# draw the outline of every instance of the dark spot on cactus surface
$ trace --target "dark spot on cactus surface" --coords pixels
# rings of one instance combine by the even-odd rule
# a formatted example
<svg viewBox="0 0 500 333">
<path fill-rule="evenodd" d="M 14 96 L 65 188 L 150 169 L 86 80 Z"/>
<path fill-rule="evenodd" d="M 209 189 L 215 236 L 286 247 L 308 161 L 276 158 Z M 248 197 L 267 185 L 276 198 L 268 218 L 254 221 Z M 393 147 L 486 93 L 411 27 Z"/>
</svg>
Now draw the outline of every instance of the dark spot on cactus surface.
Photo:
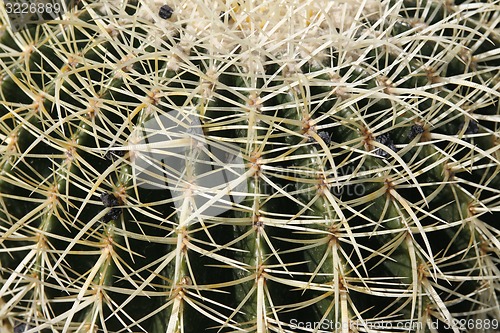
<svg viewBox="0 0 500 333">
<path fill-rule="evenodd" d="M 167 5 L 162 5 L 164 6 L 161 6 L 158 14 L 160 18 L 165 19 L 170 19 L 174 11 L 171 7 Z"/>
<path fill-rule="evenodd" d="M 256 221 L 252 224 L 257 228 L 262 228 L 264 225 L 264 223 L 260 220 Z"/>
<path fill-rule="evenodd" d="M 119 218 L 119 217 L 122 213 L 122 209 L 120 208 L 112 208 L 111 210 L 102 217 L 102 222 L 104 222 L 105 223 L 110 221 L 111 220 L 115 220 Z"/>
<path fill-rule="evenodd" d="M 321 131 L 317 133 L 320 138 L 324 141 L 326 145 L 330 144 L 331 140 L 330 135 L 327 133 L 329 132 Z M 308 139 L 309 144 L 310 143 L 315 142 L 319 145 L 316 141 L 311 135 Z"/>
<path fill-rule="evenodd" d="M 326 144 L 330 144 L 331 140 L 331 139 L 328 133 L 324 131 L 319 132 L 318 134 L 321 138 Z"/>
<path fill-rule="evenodd" d="M 118 150 L 114 151 L 109 151 L 105 154 L 105 158 L 114 162 L 115 161 L 119 158 L 117 157 L 121 157 L 125 156 L 126 152 L 125 150 Z"/>
<path fill-rule="evenodd" d="M 222 11 L 219 13 L 219 17 L 222 22 L 232 22 L 232 18 L 229 12 L 226 12 Z"/>
<path fill-rule="evenodd" d="M 466 129 L 464 133 L 465 135 L 472 134 L 476 134 L 480 131 L 479 130 L 478 122 L 474 120 L 470 120 Z M 470 143 L 472 139 L 468 138 L 464 138 L 463 140 Z M 465 126 L 465 122 L 462 122 L 460 125 L 461 129 L 462 128 Z"/>
<path fill-rule="evenodd" d="M 468 124 L 467 129 L 466 128 L 465 134 L 476 134 L 480 131 L 479 130 L 478 122 L 474 120 L 470 120 Z M 465 124 L 466 123 L 462 124 L 465 125 Z"/>
<path fill-rule="evenodd" d="M 119 218 L 119 217 L 122 213 L 122 209 L 120 208 L 112 208 L 118 206 L 121 204 L 121 203 L 119 199 L 115 197 L 115 195 L 111 193 L 102 193 L 100 197 L 101 200 L 104 206 L 108 208 L 112 207 L 111 208 L 102 218 L 102 222 L 108 222 L 111 220 L 115 220 Z"/>
<path fill-rule="evenodd" d="M 112 207 L 119 206 L 120 204 L 119 200 L 111 193 L 102 193 L 100 197 L 100 198 L 102 202 L 105 207 Z"/>
<path fill-rule="evenodd" d="M 34 328 L 34 327 L 31 326 L 24 323 L 18 323 L 14 328 L 14 333 L 22 333 Z"/>
<path fill-rule="evenodd" d="M 424 130 L 423 126 L 422 126 L 418 124 L 414 124 L 411 128 L 409 134 L 408 133 L 408 138 L 411 140 L 415 138 L 418 134 L 420 134 L 424 133 L 425 130 Z"/>
<path fill-rule="evenodd" d="M 396 152 L 397 152 L 397 149 L 393 142 L 388 133 L 377 136 L 376 141 L 387 146 L 388 147 L 392 150 Z M 388 152 L 380 148 L 377 148 L 374 153 L 379 156 L 385 158 L 389 156 Z"/>
</svg>

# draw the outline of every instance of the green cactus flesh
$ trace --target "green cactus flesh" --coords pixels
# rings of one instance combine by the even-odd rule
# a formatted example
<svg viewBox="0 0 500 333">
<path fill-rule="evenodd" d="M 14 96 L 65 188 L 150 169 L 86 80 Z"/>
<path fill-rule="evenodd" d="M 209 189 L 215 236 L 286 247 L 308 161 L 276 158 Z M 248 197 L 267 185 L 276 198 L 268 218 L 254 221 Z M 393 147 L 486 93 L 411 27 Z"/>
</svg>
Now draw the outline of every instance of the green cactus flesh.
<svg viewBox="0 0 500 333">
<path fill-rule="evenodd" d="M 497 332 L 500 328 L 500 231 L 498 227 L 500 204 L 500 102 L 500 2 L 408 0 L 378 1 L 209 1 L 81 1 L 57 19 L 12 30 L 4 3 L 0 8 L 0 140 L 0 308 L 1 332 L 376 332 Z"/>
</svg>

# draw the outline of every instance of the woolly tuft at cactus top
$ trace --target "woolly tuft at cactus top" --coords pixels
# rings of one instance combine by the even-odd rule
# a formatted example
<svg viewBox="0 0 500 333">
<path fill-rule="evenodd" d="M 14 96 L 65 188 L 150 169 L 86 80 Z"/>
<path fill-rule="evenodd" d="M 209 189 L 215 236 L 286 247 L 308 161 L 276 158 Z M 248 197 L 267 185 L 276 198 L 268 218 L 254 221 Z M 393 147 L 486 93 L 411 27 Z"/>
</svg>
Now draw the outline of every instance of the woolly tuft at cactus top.
<svg viewBox="0 0 500 333">
<path fill-rule="evenodd" d="M 500 1 L 362 0 L 347 1 L 323 0 L 161 0 L 82 0 L 76 3 L 60 2 L 64 13 L 16 26 L 10 1 L 0 2 L 0 332 L 342 332 L 498 332 L 500 315 Z"/>
</svg>

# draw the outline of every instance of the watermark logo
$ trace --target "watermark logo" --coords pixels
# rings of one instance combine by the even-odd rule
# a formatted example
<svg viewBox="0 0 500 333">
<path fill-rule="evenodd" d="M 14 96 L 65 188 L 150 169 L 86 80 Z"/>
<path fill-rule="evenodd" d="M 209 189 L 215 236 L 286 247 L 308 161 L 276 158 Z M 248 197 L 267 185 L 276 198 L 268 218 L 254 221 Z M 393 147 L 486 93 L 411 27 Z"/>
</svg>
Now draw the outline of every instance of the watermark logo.
<svg viewBox="0 0 500 333">
<path fill-rule="evenodd" d="M 464 332 L 474 330 L 484 332 L 497 332 L 500 327 L 499 320 L 486 318 L 467 319 L 463 318 L 459 319 L 455 318 L 450 321 L 432 320 L 420 321 L 400 319 L 402 320 L 379 320 L 381 321 L 367 320 L 363 321 L 357 320 L 350 320 L 346 322 L 335 321 L 326 319 L 319 321 L 300 321 L 292 318 L 288 326 L 292 329 L 297 330 L 297 329 L 310 331 L 315 330 L 319 333 L 324 332 L 360 331 L 360 329 L 378 332 L 382 331 L 415 332 L 419 332 L 428 329 L 432 331 L 449 330 Z"/>
<path fill-rule="evenodd" d="M 205 216 L 216 216 L 230 209 L 233 205 L 241 202 L 247 194 L 247 180 L 245 176 L 245 163 L 239 146 L 233 143 L 215 142 L 209 142 L 205 136 L 198 115 L 174 110 L 168 112 L 155 114 L 133 133 L 135 143 L 129 147 L 132 152 L 132 163 L 135 180 L 139 187 L 154 190 L 170 190 L 175 206 L 178 211 L 187 203 L 193 211 L 204 207 L 199 213 Z"/>
<path fill-rule="evenodd" d="M 418 331 L 423 329 L 423 323 L 421 322 L 407 320 L 393 321 L 366 321 L 350 320 L 346 322 L 343 322 L 325 319 L 317 322 L 305 321 L 300 321 L 296 319 L 292 319 L 290 322 L 290 328 L 294 329 L 311 330 L 315 330 L 319 332 L 330 332 L 359 331 L 360 328 L 377 331 L 395 330 L 395 329 L 407 332 L 412 331 Z"/>
</svg>

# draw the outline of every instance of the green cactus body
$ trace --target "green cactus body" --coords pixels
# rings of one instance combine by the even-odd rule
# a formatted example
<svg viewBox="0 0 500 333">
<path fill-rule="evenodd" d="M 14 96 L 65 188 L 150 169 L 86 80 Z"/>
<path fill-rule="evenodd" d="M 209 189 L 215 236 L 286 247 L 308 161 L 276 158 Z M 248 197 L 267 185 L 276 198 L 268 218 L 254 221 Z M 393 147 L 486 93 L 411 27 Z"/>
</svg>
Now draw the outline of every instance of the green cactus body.
<svg viewBox="0 0 500 333">
<path fill-rule="evenodd" d="M 82 1 L 66 10 L 61 19 L 31 24 L 15 32 L 8 22 L 8 6 L 1 4 L 0 49 L 0 332 L 390 332 L 495 332 L 500 329 L 499 290 L 500 232 L 498 228 L 500 189 L 499 1 L 292 1 L 109 1 Z"/>
</svg>

